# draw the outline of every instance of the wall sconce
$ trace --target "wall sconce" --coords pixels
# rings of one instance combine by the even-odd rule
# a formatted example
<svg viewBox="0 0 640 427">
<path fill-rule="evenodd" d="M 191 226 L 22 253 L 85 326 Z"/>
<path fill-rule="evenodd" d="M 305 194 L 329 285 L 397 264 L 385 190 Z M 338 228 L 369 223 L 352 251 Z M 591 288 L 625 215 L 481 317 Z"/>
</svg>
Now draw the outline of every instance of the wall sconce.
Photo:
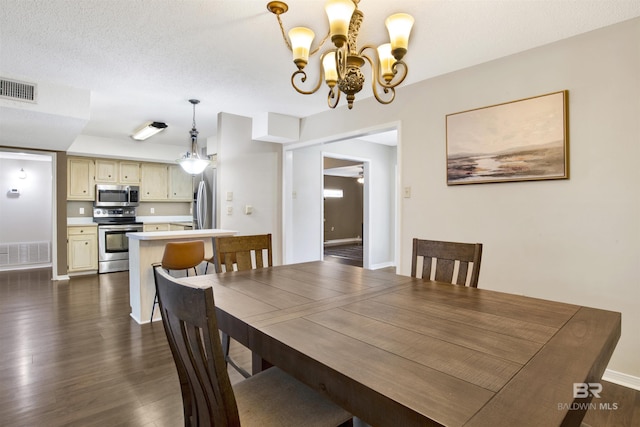
<svg viewBox="0 0 640 427">
<path fill-rule="evenodd" d="M 20 179 L 24 179 L 28 176 L 22 167 L 18 173 L 18 178 Z"/>
</svg>

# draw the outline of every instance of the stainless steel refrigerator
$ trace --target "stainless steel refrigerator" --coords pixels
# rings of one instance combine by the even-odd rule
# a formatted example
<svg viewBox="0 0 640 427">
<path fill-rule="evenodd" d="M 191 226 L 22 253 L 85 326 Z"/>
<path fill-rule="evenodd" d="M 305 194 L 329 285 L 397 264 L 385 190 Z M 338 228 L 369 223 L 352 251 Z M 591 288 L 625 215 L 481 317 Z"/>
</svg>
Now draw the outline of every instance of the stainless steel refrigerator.
<svg viewBox="0 0 640 427">
<path fill-rule="evenodd" d="M 216 228 L 216 168 L 212 167 L 207 167 L 204 172 L 194 179 L 194 183 L 193 218 L 193 225 L 194 229 L 207 229 Z"/>
</svg>

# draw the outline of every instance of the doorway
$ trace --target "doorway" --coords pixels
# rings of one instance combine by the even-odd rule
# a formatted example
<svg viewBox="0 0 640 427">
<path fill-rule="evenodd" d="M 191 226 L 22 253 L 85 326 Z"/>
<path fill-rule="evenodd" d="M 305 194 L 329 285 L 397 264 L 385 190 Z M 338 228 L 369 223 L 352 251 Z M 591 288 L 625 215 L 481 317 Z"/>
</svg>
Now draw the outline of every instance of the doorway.
<svg viewBox="0 0 640 427">
<path fill-rule="evenodd" d="M 336 136 L 325 142 L 315 142 L 286 148 L 283 153 L 283 228 L 284 232 L 283 247 L 283 259 L 286 264 L 314 261 L 323 259 L 325 235 L 324 216 L 324 158 L 328 157 L 351 161 L 363 165 L 363 207 L 362 230 L 360 236 L 362 240 L 363 268 L 372 269 L 391 267 L 396 265 L 396 251 L 399 226 L 397 220 L 398 199 L 397 194 L 397 131 L 393 129 L 382 133 L 354 136 L 340 138 Z"/>
<path fill-rule="evenodd" d="M 54 214 L 56 204 L 54 183 L 55 159 L 54 153 L 4 148 L 0 152 L 0 184 L 5 191 L 0 202 L 0 221 L 3 225 L 0 235 L 0 270 L 13 270 L 51 267 L 55 265 L 57 247 Z"/>
<path fill-rule="evenodd" d="M 323 161 L 323 226 L 324 230 L 323 243 L 323 249 L 324 260 L 363 267 L 364 248 L 363 239 L 365 226 L 364 203 L 364 163 L 359 160 L 354 160 L 324 156 Z"/>
</svg>

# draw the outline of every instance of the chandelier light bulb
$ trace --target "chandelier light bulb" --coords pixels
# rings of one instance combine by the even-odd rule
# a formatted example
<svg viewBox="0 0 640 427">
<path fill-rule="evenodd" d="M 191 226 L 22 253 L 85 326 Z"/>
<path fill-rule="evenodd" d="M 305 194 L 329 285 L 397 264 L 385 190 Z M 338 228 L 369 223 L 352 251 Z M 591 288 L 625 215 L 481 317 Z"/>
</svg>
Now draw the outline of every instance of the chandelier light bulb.
<svg viewBox="0 0 640 427">
<path fill-rule="evenodd" d="M 303 69 L 306 65 L 308 63 L 310 48 L 315 35 L 313 31 L 305 27 L 294 27 L 288 33 L 291 43 L 293 55 L 293 61 L 299 69 Z"/>
<path fill-rule="evenodd" d="M 322 61 L 324 72 L 325 80 L 326 84 L 330 87 L 334 87 L 338 81 L 338 77 L 336 61 L 336 53 L 333 51 L 327 53 L 324 57 Z"/>
<path fill-rule="evenodd" d="M 391 50 L 394 56 L 397 60 L 401 60 L 404 55 L 407 53 L 409 37 L 415 19 L 411 15 L 404 13 L 398 13 L 388 17 L 385 22 L 388 31 L 391 44 Z"/>
<path fill-rule="evenodd" d="M 337 48 L 342 47 L 347 40 L 350 21 L 356 6 L 352 0 L 328 0 L 325 5 L 325 10 L 329 21 L 330 27 L 331 40 Z"/>
</svg>

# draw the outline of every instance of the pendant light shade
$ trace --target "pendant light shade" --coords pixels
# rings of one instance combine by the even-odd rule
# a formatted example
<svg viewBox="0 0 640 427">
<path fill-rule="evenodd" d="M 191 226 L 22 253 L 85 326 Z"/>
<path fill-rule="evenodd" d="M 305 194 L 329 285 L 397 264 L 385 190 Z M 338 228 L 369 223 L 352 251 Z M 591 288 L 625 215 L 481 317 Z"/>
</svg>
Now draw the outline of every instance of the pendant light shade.
<svg viewBox="0 0 640 427">
<path fill-rule="evenodd" d="M 196 128 L 195 115 L 195 107 L 200 101 L 195 99 L 190 99 L 189 101 L 193 106 L 193 119 L 192 128 L 190 132 L 191 148 L 191 152 L 187 152 L 182 158 L 177 160 L 178 164 L 189 174 L 194 175 L 202 173 L 211 162 L 207 159 L 202 159 L 198 152 L 197 137 L 199 133 Z"/>
</svg>

